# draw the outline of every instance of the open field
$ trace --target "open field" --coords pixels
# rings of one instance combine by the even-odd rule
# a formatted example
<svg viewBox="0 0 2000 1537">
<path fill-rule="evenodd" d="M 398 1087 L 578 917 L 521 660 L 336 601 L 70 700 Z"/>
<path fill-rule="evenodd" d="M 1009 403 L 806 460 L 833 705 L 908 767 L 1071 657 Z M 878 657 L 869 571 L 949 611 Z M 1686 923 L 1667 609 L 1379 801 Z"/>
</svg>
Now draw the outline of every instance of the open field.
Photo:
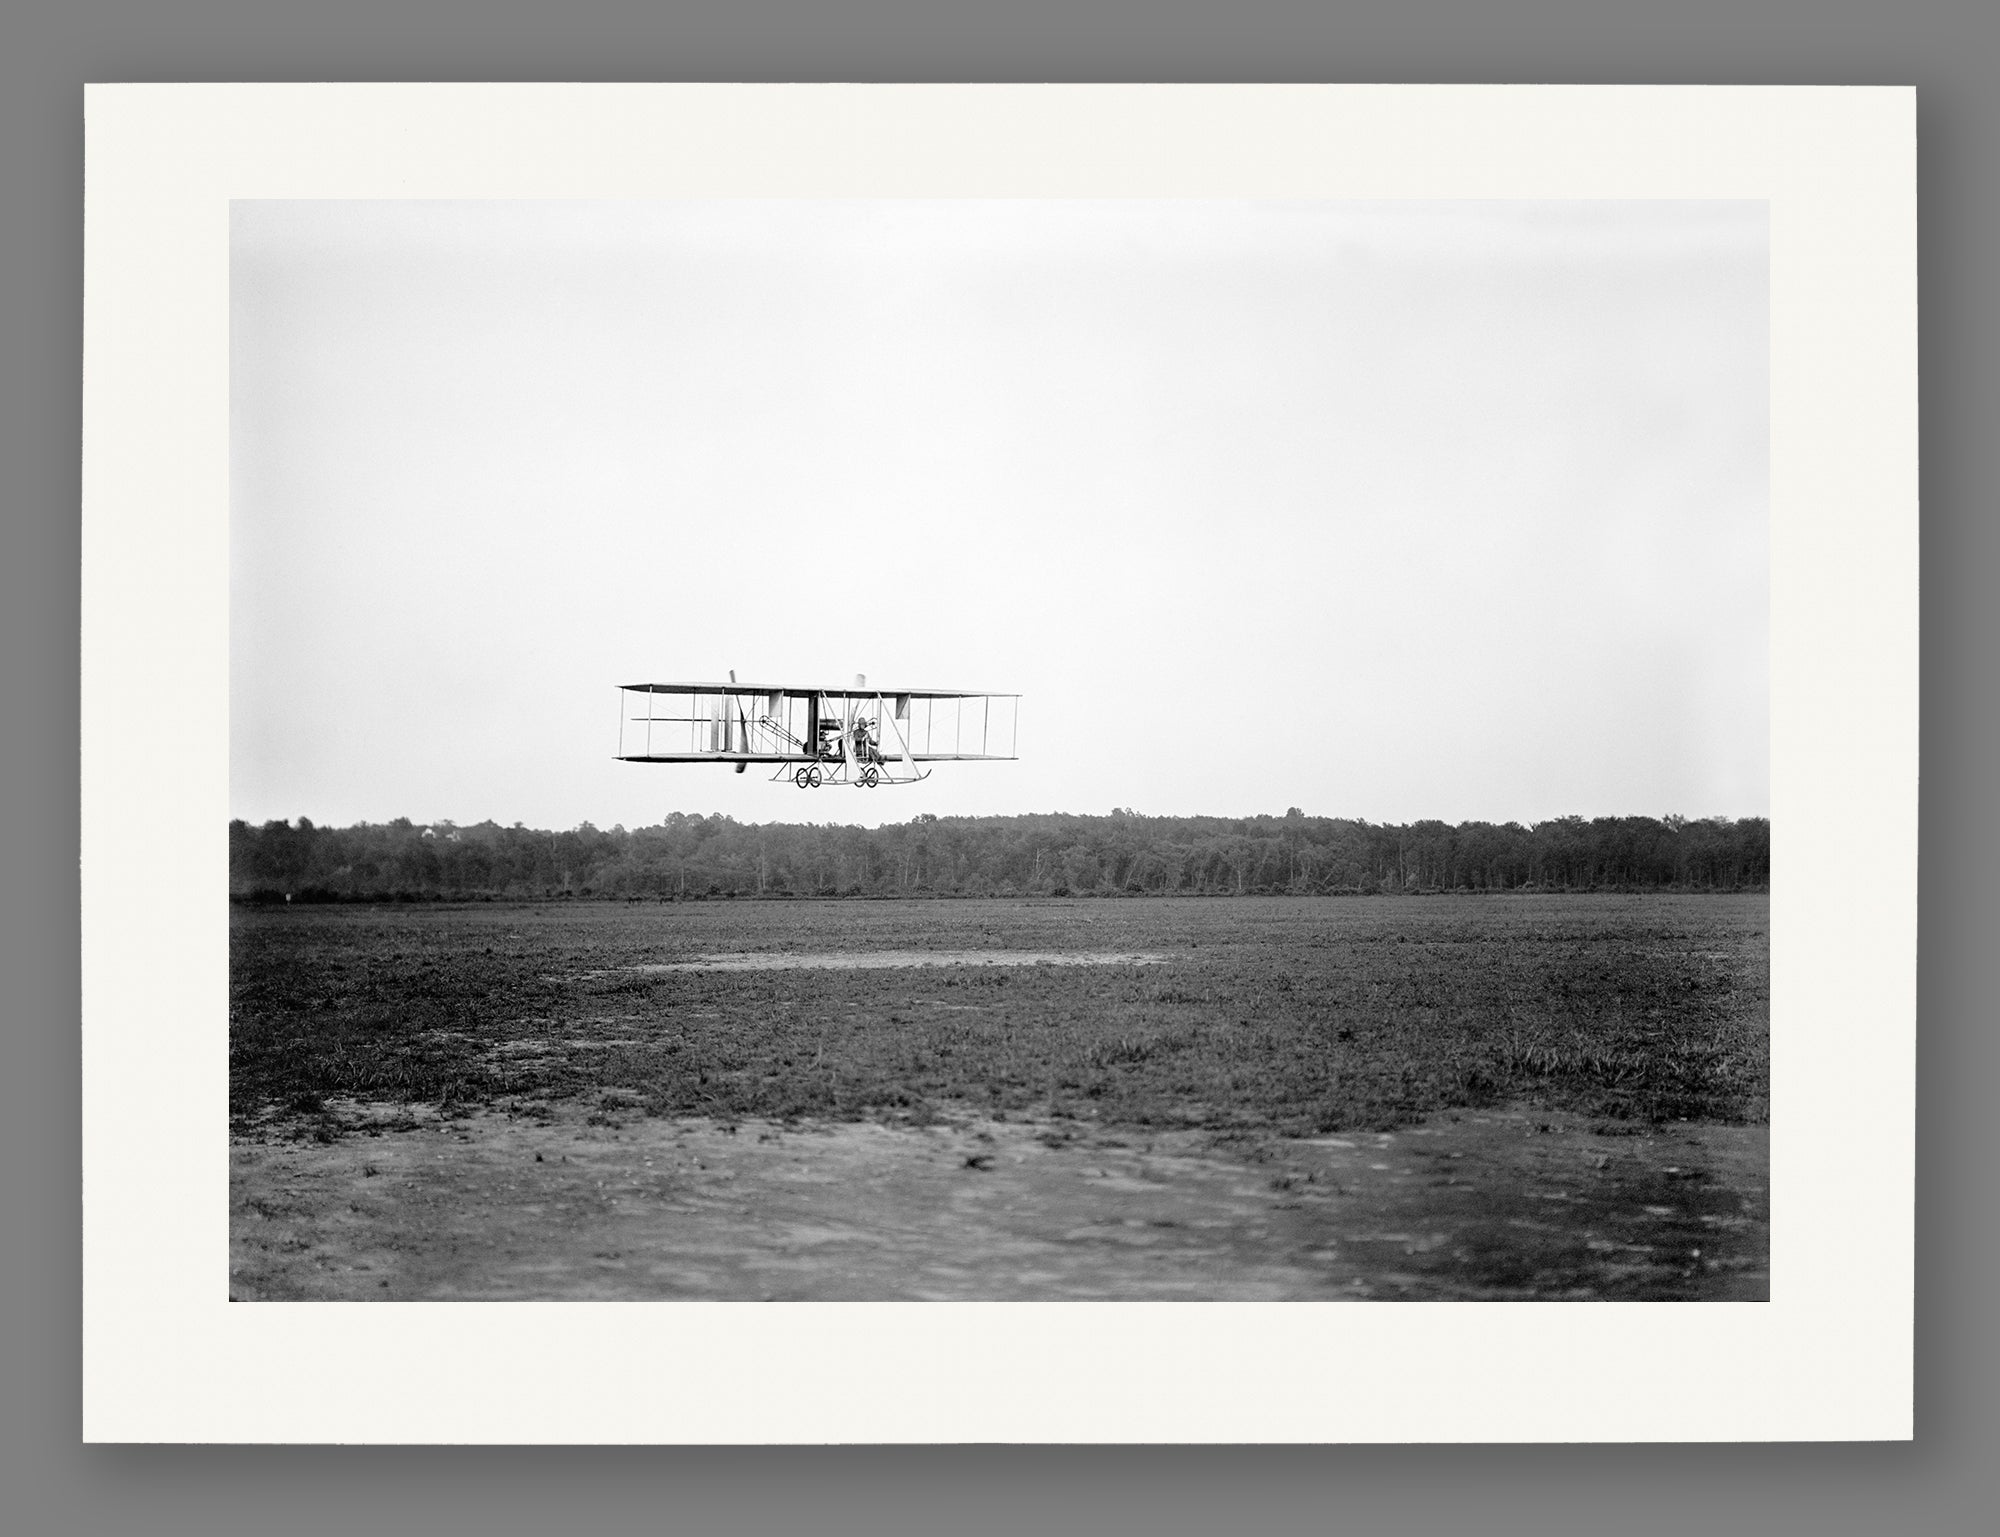
<svg viewBox="0 0 2000 1537">
<path fill-rule="evenodd" d="M 1768 899 L 1760 896 L 1469 897 L 675 903 L 244 908 L 232 910 L 233 1294 L 240 1296 L 1753 1297 L 1767 1287 Z"/>
</svg>

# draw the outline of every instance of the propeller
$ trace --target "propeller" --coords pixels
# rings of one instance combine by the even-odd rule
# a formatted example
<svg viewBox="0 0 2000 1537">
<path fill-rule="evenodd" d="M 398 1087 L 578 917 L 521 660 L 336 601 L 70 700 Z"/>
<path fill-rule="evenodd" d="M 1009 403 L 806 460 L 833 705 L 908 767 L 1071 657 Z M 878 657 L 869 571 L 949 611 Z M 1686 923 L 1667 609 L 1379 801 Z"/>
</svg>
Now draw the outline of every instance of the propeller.
<svg viewBox="0 0 2000 1537">
<path fill-rule="evenodd" d="M 739 697 L 731 696 L 736 708 L 740 730 L 739 743 L 740 750 L 747 753 L 749 746 L 749 735 L 747 719 Z M 746 772 L 748 767 L 747 761 L 739 761 L 735 766 L 735 773 L 740 775 Z M 729 669 L 729 681 L 733 684 L 737 681 L 735 669 Z"/>
</svg>

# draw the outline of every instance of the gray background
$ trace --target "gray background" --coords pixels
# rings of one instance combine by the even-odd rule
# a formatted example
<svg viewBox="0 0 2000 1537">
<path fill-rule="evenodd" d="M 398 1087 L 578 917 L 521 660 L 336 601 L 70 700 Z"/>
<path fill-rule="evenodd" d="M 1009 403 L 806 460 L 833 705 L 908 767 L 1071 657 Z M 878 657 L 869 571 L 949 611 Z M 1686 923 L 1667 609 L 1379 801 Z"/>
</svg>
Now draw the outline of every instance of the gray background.
<svg viewBox="0 0 2000 1537">
<path fill-rule="evenodd" d="M 1406 0 L 1351 16 L 1294 0 L 1014 0 L 950 6 L 907 0 L 744 0 L 695 8 L 625 0 L 347 0 L 275 6 L 242 0 L 72 0 L 7 11 L 0 31 L 0 690 L 0 1236 L 0 1525 L 24 1532 L 1022 1531 L 1945 1532 L 1986 1530 L 2000 1499 L 1996 1476 L 1995 1161 L 1995 882 L 1984 879 L 1995 848 L 1994 514 L 2000 495 L 1994 349 L 2000 33 L 1991 1 L 1694 0 L 1613 7 L 1581 0 Z M 82 84 L 97 80 L 627 79 L 1532 81 L 1911 84 L 1919 89 L 1922 221 L 1924 645 L 1917 1439 L 1910 1445 L 1524 1448 L 703 1450 L 83 1447 L 79 1440 L 76 692 Z M 1857 868 L 1866 871 L 1866 817 L 1855 826 Z"/>
</svg>

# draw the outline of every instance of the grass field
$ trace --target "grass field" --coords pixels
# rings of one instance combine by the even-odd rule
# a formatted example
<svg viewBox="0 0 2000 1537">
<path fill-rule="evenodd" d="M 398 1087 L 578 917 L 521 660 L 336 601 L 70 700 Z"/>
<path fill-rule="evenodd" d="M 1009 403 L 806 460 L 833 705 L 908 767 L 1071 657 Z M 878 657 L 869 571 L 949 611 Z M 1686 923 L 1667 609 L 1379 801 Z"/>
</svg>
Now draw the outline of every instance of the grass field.
<svg viewBox="0 0 2000 1537">
<path fill-rule="evenodd" d="M 856 901 L 237 908 L 232 915 L 231 1296 L 243 1299 L 375 1298 L 1755 1300 L 1768 1296 L 1768 903 L 1761 897 L 1509 897 Z"/>
<path fill-rule="evenodd" d="M 1393 1128 L 1450 1107 L 1537 1106 L 1613 1124 L 1764 1121 L 1768 1113 L 1768 897 L 1671 895 L 681 903 L 246 908 L 231 910 L 231 1102 L 234 1124 L 336 1138 L 344 1129 L 329 1100 L 441 1106 L 450 1114 L 492 1104 L 586 1103 L 608 1114 L 925 1122 L 963 1112 L 1298 1135 Z M 704 971 L 654 969 L 720 952 L 775 955 L 914 950 L 1152 953 L 1158 964 Z"/>
</svg>

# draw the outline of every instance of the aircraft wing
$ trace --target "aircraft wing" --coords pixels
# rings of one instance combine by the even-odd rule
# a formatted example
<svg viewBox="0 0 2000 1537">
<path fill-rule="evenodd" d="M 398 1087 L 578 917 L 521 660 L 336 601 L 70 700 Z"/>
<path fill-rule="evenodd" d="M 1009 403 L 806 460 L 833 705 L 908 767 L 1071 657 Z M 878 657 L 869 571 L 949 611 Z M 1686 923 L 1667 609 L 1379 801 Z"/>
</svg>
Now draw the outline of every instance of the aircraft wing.
<svg viewBox="0 0 2000 1537">
<path fill-rule="evenodd" d="M 689 681 L 636 683 L 620 687 L 620 732 L 617 759 L 639 762 L 769 764 L 845 761 L 854 730 L 865 725 L 875 748 L 910 763 L 1013 758 L 1020 695 L 953 689 Z"/>
<path fill-rule="evenodd" d="M 697 696 L 776 695 L 794 698 L 817 697 L 872 699 L 878 696 L 932 699 L 1015 698 L 1019 695 L 977 690 L 839 685 L 712 682 L 642 682 L 619 686 L 626 692 Z"/>
</svg>

